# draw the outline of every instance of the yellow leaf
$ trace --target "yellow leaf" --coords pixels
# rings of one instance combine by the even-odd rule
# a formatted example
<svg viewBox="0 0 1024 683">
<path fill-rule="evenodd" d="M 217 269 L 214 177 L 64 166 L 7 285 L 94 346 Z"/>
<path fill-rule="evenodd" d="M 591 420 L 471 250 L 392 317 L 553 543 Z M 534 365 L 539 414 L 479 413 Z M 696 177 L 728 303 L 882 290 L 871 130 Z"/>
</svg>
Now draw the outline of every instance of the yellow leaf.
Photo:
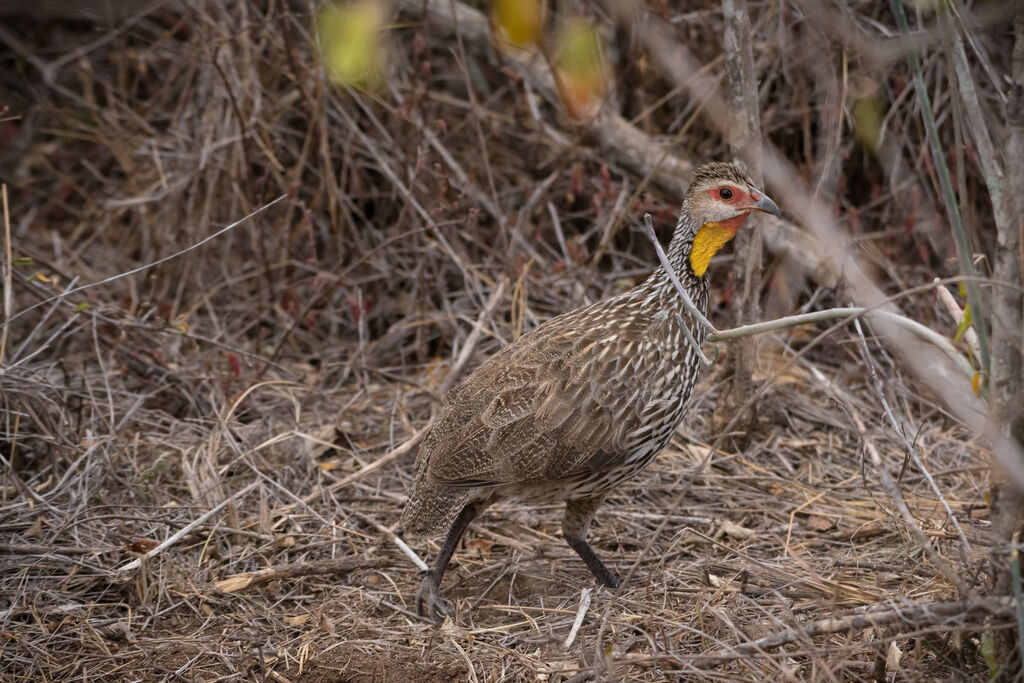
<svg viewBox="0 0 1024 683">
<path fill-rule="evenodd" d="M 495 18 L 500 37 L 516 46 L 524 46 L 532 44 L 539 44 L 541 40 L 544 14 L 544 5 L 542 0 L 496 0 L 494 6 Z"/>
<path fill-rule="evenodd" d="M 359 0 L 345 5 L 333 3 L 326 4 L 319 13 L 317 20 L 317 28 L 321 49 L 331 78 L 336 84 L 366 88 L 376 87 L 382 81 L 384 55 L 381 39 L 384 17 L 384 9 L 378 0 Z"/>
</svg>

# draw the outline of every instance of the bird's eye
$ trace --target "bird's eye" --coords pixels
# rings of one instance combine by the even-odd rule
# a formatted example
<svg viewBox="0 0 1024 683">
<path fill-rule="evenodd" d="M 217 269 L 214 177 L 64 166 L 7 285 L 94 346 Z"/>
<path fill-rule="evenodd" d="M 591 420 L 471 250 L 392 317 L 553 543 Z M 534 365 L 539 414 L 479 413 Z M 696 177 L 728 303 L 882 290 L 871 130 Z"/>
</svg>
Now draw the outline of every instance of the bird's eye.
<svg viewBox="0 0 1024 683">
<path fill-rule="evenodd" d="M 719 195 L 721 199 L 726 200 L 730 200 L 733 196 L 733 192 L 729 187 L 724 187 L 719 190 Z"/>
</svg>

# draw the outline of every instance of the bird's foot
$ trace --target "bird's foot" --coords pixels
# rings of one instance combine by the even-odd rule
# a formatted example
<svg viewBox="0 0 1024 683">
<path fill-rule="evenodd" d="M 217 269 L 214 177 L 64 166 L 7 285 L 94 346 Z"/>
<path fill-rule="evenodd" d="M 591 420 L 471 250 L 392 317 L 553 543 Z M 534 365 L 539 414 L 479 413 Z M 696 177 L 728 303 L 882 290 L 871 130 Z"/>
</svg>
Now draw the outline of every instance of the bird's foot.
<svg viewBox="0 0 1024 683">
<path fill-rule="evenodd" d="M 617 577 L 609 572 L 608 572 L 607 576 L 601 581 L 604 585 L 612 589 L 616 589 L 620 587 L 622 581 Z"/>
<path fill-rule="evenodd" d="M 417 613 L 434 621 L 439 627 L 450 610 L 447 601 L 440 595 L 439 580 L 433 570 L 428 570 L 424 575 L 416 595 L 416 601 Z"/>
</svg>

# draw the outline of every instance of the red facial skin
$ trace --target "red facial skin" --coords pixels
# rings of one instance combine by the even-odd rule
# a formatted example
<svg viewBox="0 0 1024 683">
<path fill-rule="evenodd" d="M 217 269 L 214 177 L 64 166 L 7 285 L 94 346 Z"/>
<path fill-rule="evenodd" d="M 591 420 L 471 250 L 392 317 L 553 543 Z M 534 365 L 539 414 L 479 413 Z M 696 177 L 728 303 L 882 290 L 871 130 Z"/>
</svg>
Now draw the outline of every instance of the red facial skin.
<svg viewBox="0 0 1024 683">
<path fill-rule="evenodd" d="M 707 191 L 712 198 L 735 207 L 741 213 L 731 218 L 717 222 L 718 225 L 730 230 L 735 234 L 749 215 L 751 208 L 761 200 L 761 195 L 756 192 L 748 193 L 732 185 L 723 185 Z M 727 188 L 732 191 L 732 196 L 728 199 L 721 197 L 720 193 L 723 188 Z"/>
<path fill-rule="evenodd" d="M 741 210 L 745 209 L 748 210 L 762 199 L 761 195 L 755 191 L 755 192 L 748 193 L 732 185 L 723 185 L 707 191 L 710 196 L 714 199 L 735 206 Z M 722 189 L 728 189 L 732 192 L 732 196 L 728 199 L 723 198 L 720 194 Z"/>
</svg>

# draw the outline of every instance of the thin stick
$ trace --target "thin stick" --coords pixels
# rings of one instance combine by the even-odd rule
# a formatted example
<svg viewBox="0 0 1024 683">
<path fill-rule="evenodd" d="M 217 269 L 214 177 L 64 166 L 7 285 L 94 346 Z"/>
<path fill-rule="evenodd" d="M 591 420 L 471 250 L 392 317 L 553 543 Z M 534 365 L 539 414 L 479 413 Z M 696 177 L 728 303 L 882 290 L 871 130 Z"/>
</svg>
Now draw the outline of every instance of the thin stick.
<svg viewBox="0 0 1024 683">
<path fill-rule="evenodd" d="M 227 498 L 207 512 L 197 518 L 177 532 L 140 557 L 117 569 L 120 572 L 128 572 L 136 569 L 145 561 L 161 553 L 196 528 L 201 525 L 229 504 L 243 497 L 253 489 L 260 482 L 258 480 L 251 483 L 243 489 Z"/>
<path fill-rule="evenodd" d="M 244 217 L 197 242 L 179 251 L 137 268 L 111 276 L 100 281 L 84 285 L 44 300 L 29 307 L 8 318 L 8 322 L 15 320 L 33 310 L 58 299 L 132 275 L 139 273 L 157 266 L 197 249 L 212 240 L 228 232 L 286 198 L 288 194 L 284 194 L 269 202 Z"/>
<path fill-rule="evenodd" d="M 484 320 L 491 316 L 498 303 L 504 295 L 508 282 L 505 278 L 498 285 L 493 291 L 479 314 L 472 330 L 468 336 L 460 352 L 458 357 L 439 387 L 438 394 L 444 396 L 458 379 L 462 369 L 469 360 L 483 334 Z"/>
<path fill-rule="evenodd" d="M 66 555 L 85 554 L 97 554 L 109 551 L 110 547 L 61 546 L 54 546 L 38 544 L 22 544 L 0 543 L 0 552 L 15 554 L 42 555 L 47 555 L 62 554 Z"/>
<path fill-rule="evenodd" d="M 1018 627 L 1018 648 L 1022 657 L 1024 657 L 1024 595 L 1023 595 L 1019 553 L 1020 530 L 1014 532 L 1012 539 L 1012 548 L 1010 556 L 1011 562 L 1011 575 L 1015 606 L 1015 615 Z"/>
<path fill-rule="evenodd" d="M 2 186 L 2 196 L 5 238 L 5 262 L 4 285 L 4 314 L 5 320 L 0 337 L 0 365 L 4 360 L 9 327 L 13 307 L 12 276 L 12 268 L 13 264 L 7 186 L 5 182 Z"/>
<path fill-rule="evenodd" d="M 682 330 L 688 342 L 695 351 L 702 363 L 706 366 L 712 365 L 712 361 L 705 355 L 693 336 L 688 326 L 682 318 L 683 317 L 676 312 L 676 319 Z"/>
<path fill-rule="evenodd" d="M 980 164 L 993 207 L 1000 207 L 1002 203 L 1003 179 L 1004 173 L 991 140 L 982 110 L 963 43 L 963 39 L 958 35 L 953 44 L 953 62 L 958 89 L 972 125 L 966 126 L 974 140 Z M 961 25 L 964 21 L 960 16 Z M 962 28 L 966 32 L 966 25 Z"/>
<path fill-rule="evenodd" d="M 661 264 L 666 271 L 672 283 L 679 293 L 688 311 L 713 334 L 719 332 L 697 308 L 679 281 L 654 231 L 652 219 L 650 213 L 645 213 L 644 220 L 647 236 L 653 244 Z"/>
<path fill-rule="evenodd" d="M 581 592 L 580 604 L 573 624 L 568 635 L 563 643 L 562 648 L 567 651 L 574 641 L 581 626 L 591 602 L 592 596 L 592 590 L 589 588 L 584 588 Z"/>
<path fill-rule="evenodd" d="M 395 544 L 413 563 L 420 571 L 427 571 L 430 567 L 391 529 L 378 522 L 374 519 L 356 510 L 351 510 L 352 514 L 375 528 Z"/>
</svg>

